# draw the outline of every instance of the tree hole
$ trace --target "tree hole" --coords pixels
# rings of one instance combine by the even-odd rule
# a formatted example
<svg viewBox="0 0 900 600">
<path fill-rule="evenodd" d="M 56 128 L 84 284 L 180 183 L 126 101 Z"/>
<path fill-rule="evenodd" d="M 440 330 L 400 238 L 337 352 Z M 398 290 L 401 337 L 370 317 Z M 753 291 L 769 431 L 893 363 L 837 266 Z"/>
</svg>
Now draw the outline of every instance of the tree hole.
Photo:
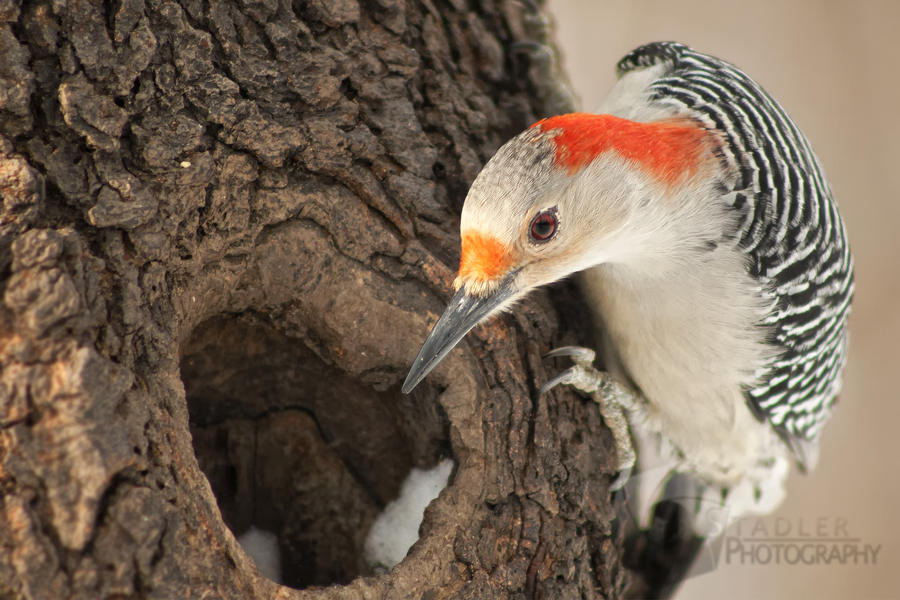
<svg viewBox="0 0 900 600">
<path fill-rule="evenodd" d="M 450 454 L 446 418 L 435 399 L 425 395 L 405 396 L 396 387 L 381 392 L 358 381 L 318 357 L 301 340 L 282 333 L 265 317 L 252 313 L 216 316 L 198 326 L 182 349 L 181 371 L 186 390 L 194 447 L 200 465 L 211 484 L 226 524 L 239 536 L 253 527 L 276 534 L 281 558 L 280 583 L 298 588 L 314 585 L 345 584 L 357 576 L 373 574 L 363 559 L 363 546 L 369 529 L 383 507 L 397 496 L 400 486 L 412 467 L 429 467 Z"/>
</svg>

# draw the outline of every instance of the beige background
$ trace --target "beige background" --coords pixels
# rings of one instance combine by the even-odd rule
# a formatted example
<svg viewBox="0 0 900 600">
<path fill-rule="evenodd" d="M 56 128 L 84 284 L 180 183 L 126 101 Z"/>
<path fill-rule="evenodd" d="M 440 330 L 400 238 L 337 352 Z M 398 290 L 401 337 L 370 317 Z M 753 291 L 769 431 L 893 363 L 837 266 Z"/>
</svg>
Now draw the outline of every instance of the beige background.
<svg viewBox="0 0 900 600">
<path fill-rule="evenodd" d="M 832 422 L 826 427 L 819 467 L 810 476 L 792 475 L 788 498 L 777 514 L 762 522 L 773 533 L 777 522 L 813 534 L 820 521 L 829 530 L 845 521 L 845 534 L 880 548 L 875 566 L 752 566 L 736 561 L 688 581 L 677 598 L 829 598 L 900 598 L 900 377 L 900 111 L 900 1 L 749 1 L 549 0 L 565 65 L 585 111 L 597 106 L 614 82 L 614 65 L 627 51 L 647 41 L 676 40 L 739 65 L 777 98 L 808 136 L 826 170 L 848 228 L 856 266 L 856 295 L 853 307 L 850 357 L 842 396 Z"/>
</svg>

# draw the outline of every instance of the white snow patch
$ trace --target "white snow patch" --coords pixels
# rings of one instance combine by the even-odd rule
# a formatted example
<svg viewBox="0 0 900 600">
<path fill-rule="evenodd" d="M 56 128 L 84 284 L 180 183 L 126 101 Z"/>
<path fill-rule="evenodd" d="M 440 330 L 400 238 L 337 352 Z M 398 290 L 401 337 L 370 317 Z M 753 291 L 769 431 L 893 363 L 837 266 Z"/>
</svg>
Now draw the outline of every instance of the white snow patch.
<svg viewBox="0 0 900 600">
<path fill-rule="evenodd" d="M 278 537 L 274 533 L 251 526 L 247 531 L 236 538 L 244 550 L 253 560 L 257 567 L 259 574 L 280 584 L 281 574 L 281 560 L 278 542 Z"/>
<path fill-rule="evenodd" d="M 364 556 L 369 565 L 373 567 L 390 568 L 399 563 L 406 555 L 412 545 L 417 541 L 419 529 L 424 516 L 425 509 L 431 501 L 435 499 L 446 486 L 454 464 L 451 459 L 445 459 L 429 470 L 413 468 L 402 484 L 399 497 L 388 504 L 372 525 L 364 545 Z"/>
</svg>

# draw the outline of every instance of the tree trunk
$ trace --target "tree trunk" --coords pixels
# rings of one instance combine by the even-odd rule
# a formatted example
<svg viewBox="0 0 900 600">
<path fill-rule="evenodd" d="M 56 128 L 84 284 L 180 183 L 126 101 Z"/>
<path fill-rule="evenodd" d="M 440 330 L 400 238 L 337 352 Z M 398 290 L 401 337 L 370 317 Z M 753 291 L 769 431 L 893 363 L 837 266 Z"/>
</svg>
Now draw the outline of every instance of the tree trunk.
<svg viewBox="0 0 900 600">
<path fill-rule="evenodd" d="M 563 366 L 544 362 L 540 355 L 556 345 L 590 342 L 585 312 L 568 284 L 532 295 L 512 313 L 479 328 L 410 397 L 398 391 L 407 369 L 447 298 L 458 259 L 458 217 L 465 192 L 482 164 L 500 144 L 538 118 L 570 107 L 538 8 L 523 0 L 487 0 L 474 9 L 461 0 L 180 0 L 35 0 L 0 0 L 0 292 L 0 598 L 589 598 L 622 595 L 621 541 L 608 489 L 615 451 L 594 406 L 564 389 L 539 398 L 535 388 Z M 412 467 L 432 466 L 443 456 L 456 461 L 451 483 L 429 508 L 418 541 L 405 560 L 387 574 L 374 574 L 359 557 L 366 531 Z M 234 538 L 252 525 L 277 532 L 283 559 L 283 587 L 262 577 Z"/>
</svg>

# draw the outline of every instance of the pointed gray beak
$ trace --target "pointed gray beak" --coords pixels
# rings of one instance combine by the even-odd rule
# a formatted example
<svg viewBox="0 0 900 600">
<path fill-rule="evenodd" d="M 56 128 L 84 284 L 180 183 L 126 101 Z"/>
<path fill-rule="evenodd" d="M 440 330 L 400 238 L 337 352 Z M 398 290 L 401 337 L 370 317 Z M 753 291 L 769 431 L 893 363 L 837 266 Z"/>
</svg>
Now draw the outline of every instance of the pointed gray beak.
<svg viewBox="0 0 900 600">
<path fill-rule="evenodd" d="M 444 313 L 436 323 L 423 345 L 411 368 L 402 388 L 403 393 L 409 394 L 418 384 L 456 345 L 472 328 L 514 295 L 515 289 L 513 283 L 515 272 L 507 276 L 495 290 L 486 296 L 476 296 L 467 294 L 463 286 L 455 293 Z"/>
</svg>

